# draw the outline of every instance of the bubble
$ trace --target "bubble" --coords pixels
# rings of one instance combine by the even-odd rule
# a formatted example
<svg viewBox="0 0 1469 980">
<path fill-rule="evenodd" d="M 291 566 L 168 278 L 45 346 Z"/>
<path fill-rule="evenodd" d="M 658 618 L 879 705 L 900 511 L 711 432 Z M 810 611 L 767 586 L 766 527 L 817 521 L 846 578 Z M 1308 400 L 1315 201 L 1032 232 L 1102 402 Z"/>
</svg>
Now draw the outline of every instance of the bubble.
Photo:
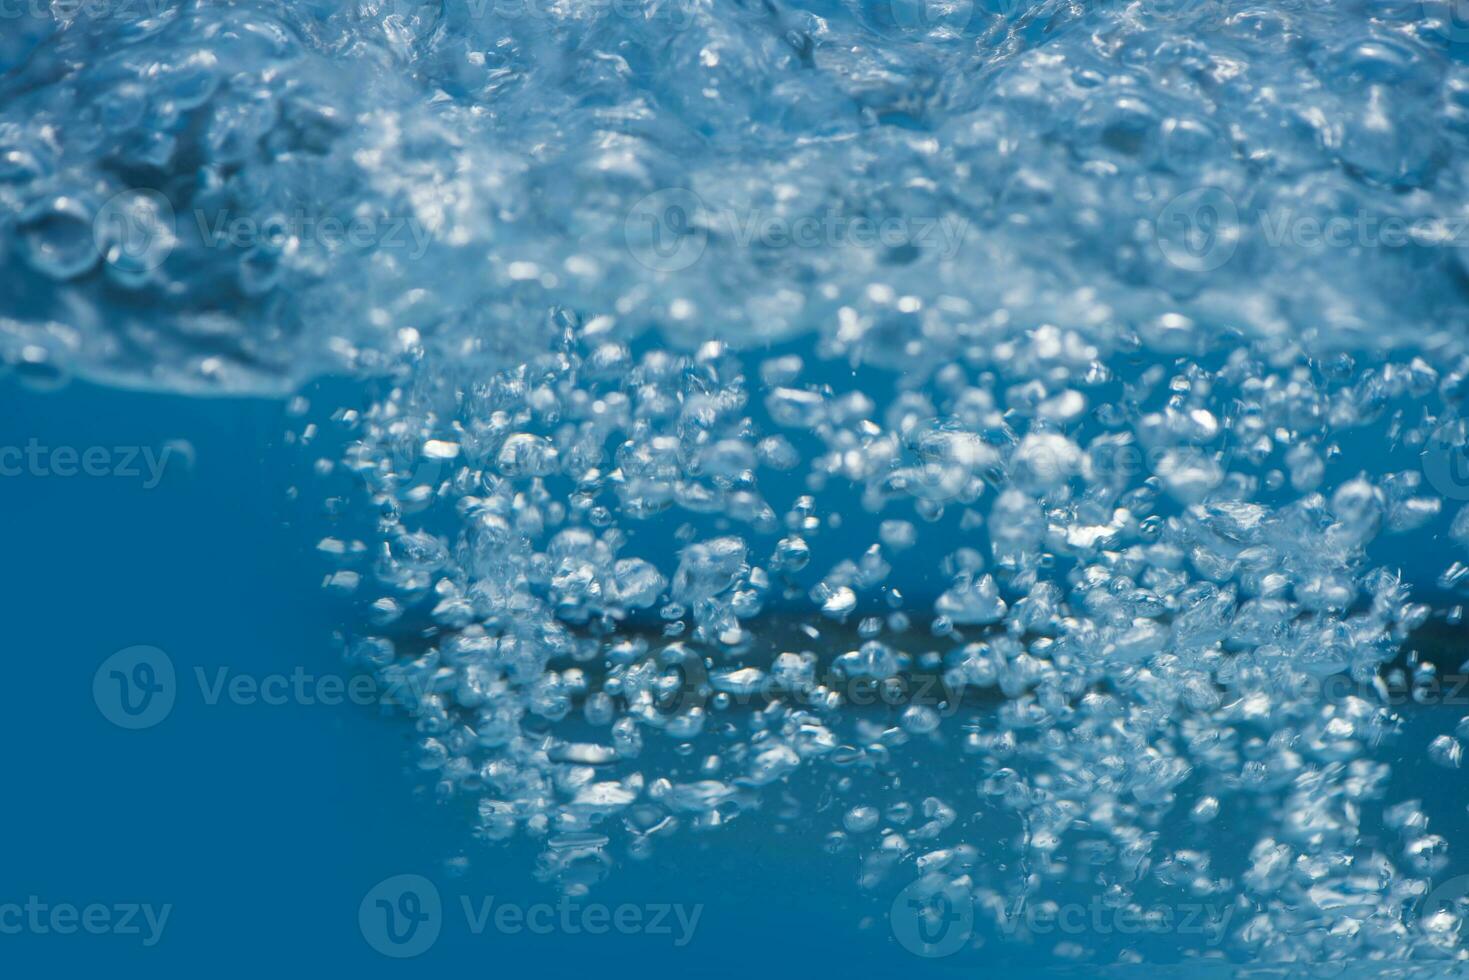
<svg viewBox="0 0 1469 980">
<path fill-rule="evenodd" d="M 500 449 L 497 460 L 501 472 L 508 476 L 528 475 L 533 476 L 545 476 L 555 471 L 559 454 L 556 448 L 545 438 L 525 433 L 516 433 L 507 438 Z"/>
<path fill-rule="evenodd" d="M 1431 742 L 1428 749 L 1429 758 L 1436 764 L 1444 768 L 1453 769 L 1459 768 L 1461 764 L 1463 751 L 1462 744 L 1456 739 L 1447 735 L 1440 735 Z"/>
<path fill-rule="evenodd" d="M 26 257 L 31 267 L 44 276 L 59 280 L 73 279 L 85 275 L 97 264 L 99 256 L 93 235 L 94 213 L 81 199 L 73 197 L 59 196 L 32 206 L 22 215 L 20 225 L 23 230 Z"/>
<path fill-rule="evenodd" d="M 987 574 L 974 578 L 966 574 L 951 588 L 941 595 L 935 604 L 935 612 L 952 622 L 963 624 L 983 624 L 997 621 L 1004 616 L 1008 605 L 999 596 L 998 588 L 992 576 Z"/>
</svg>

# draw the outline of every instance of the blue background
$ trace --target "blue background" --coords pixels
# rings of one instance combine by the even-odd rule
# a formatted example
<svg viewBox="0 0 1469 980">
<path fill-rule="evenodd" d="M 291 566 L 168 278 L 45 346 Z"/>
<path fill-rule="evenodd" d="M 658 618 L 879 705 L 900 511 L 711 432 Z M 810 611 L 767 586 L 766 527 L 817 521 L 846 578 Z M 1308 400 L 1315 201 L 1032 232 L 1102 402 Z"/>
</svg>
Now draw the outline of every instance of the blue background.
<svg viewBox="0 0 1469 980">
<path fill-rule="evenodd" d="M 161 447 L 179 438 L 193 445 L 193 465 L 171 464 L 157 488 L 123 477 L 0 478 L 0 498 L 10 530 L 0 589 L 10 611 L 6 711 L 1 713 L 9 794 L 0 822 L 0 902 L 172 904 L 160 944 L 145 949 L 137 936 L 0 935 L 0 968 L 8 975 L 70 975 L 101 968 L 133 976 L 312 974 L 329 969 L 366 977 L 448 966 L 514 976 L 748 976 L 752 969 L 777 976 L 975 976 L 1038 966 L 1050 944 L 969 951 L 944 959 L 920 960 L 897 945 L 886 919 L 892 888 L 869 896 L 856 887 L 857 858 L 822 854 L 820 836 L 836 824 L 840 809 L 773 833 L 766 813 L 706 835 L 681 833 L 645 861 L 622 866 L 587 899 L 609 905 L 663 903 L 704 906 L 691 943 L 680 950 L 669 936 L 470 933 L 458 897 L 520 903 L 555 902 L 557 893 L 532 875 L 535 845 L 488 845 L 473 839 L 469 805 L 438 803 L 408 766 L 411 723 L 363 706 L 205 704 L 192 672 L 226 667 L 258 677 L 295 671 L 349 676 L 334 636 L 352 610 L 320 585 L 331 569 L 313 547 L 323 535 L 355 533 L 326 517 L 311 463 L 326 450 L 287 445 L 284 435 L 304 425 L 275 400 L 192 398 L 104 389 L 77 382 L 45 392 L 5 379 L 0 384 L 6 445 Z M 358 905 L 377 881 L 406 872 L 431 878 L 444 900 L 444 923 L 438 942 L 417 960 L 394 961 L 372 951 L 358 927 Z M 178 671 L 179 699 L 166 721 L 145 731 L 124 731 L 105 720 L 92 700 L 93 674 L 110 653 L 141 643 L 166 650 Z M 1397 785 L 1446 790 L 1427 803 L 1435 831 L 1452 837 L 1464 825 L 1464 797 L 1421 753 L 1428 736 L 1453 726 L 1445 707 L 1409 726 Z M 924 773 L 959 806 L 974 806 L 974 773 L 956 751 L 953 770 Z M 1211 832 L 1252 840 L 1251 829 L 1217 825 Z M 467 871 L 450 873 L 446 860 L 467 857 Z M 1007 852 L 1003 838 L 992 841 L 995 861 Z M 845 804 L 810 800 L 807 811 Z"/>
<path fill-rule="evenodd" d="M 510 975 L 630 975 L 645 969 L 691 976 L 744 976 L 750 962 L 775 958 L 796 970 L 817 963 L 863 972 L 886 959 L 892 969 L 919 962 L 895 945 L 885 923 L 858 932 L 857 919 L 883 910 L 848 903 L 854 871 L 820 858 L 819 842 L 772 839 L 755 825 L 728 827 L 711 841 L 686 836 L 647 862 L 622 867 L 586 899 L 614 906 L 626 902 L 704 904 L 692 943 L 678 950 L 670 936 L 471 935 L 457 899 L 555 903 L 557 892 L 531 876 L 534 847 L 475 842 L 466 807 L 440 804 L 407 767 L 413 726 L 370 706 L 206 704 L 193 668 L 251 674 L 350 674 L 333 639 L 346 608 L 320 585 L 332 568 L 315 553 L 315 542 L 338 529 L 326 521 L 309 466 L 317 454 L 284 444 L 284 433 L 302 426 L 278 400 L 192 398 L 104 389 L 75 381 L 59 392 L 38 392 L 5 378 L 0 385 L 6 445 L 153 447 L 184 438 L 195 449 L 192 467 L 171 463 L 158 487 L 144 490 L 142 478 L 29 476 L 0 479 L 0 501 L 10 533 L 0 588 L 11 614 L 4 738 L 9 798 L 0 819 L 0 902 L 173 904 L 160 943 L 143 949 L 140 936 L 0 935 L 0 973 L 65 975 L 102 967 L 128 975 L 309 975 L 326 969 L 376 977 L 449 964 Z M 437 943 L 417 960 L 392 961 L 371 950 L 358 928 L 358 903 L 378 881 L 405 872 L 434 880 L 443 898 L 445 922 Z M 167 720 L 145 731 L 125 731 L 105 720 L 92 699 L 93 674 L 109 654 L 140 643 L 164 649 L 176 667 L 179 696 Z M 444 861 L 463 855 L 471 862 L 463 875 L 448 874 Z"/>
</svg>

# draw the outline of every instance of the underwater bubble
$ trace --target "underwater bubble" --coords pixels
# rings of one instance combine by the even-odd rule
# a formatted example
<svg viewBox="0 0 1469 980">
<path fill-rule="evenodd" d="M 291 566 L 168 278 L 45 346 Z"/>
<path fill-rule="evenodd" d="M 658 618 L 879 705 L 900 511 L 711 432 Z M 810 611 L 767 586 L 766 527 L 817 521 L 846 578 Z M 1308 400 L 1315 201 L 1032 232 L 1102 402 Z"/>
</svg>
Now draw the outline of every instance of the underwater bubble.
<svg viewBox="0 0 1469 980">
<path fill-rule="evenodd" d="M 1462 762 L 1463 749 L 1462 743 L 1450 736 L 1442 735 L 1435 738 L 1429 746 L 1428 753 L 1431 760 L 1436 764 L 1445 768 L 1455 769 L 1459 768 Z"/>
<path fill-rule="evenodd" d="M 38 272 L 53 279 L 64 280 L 76 278 L 89 272 L 98 262 L 99 255 L 94 236 L 95 211 L 77 197 L 59 196 L 34 205 L 21 215 L 19 225 L 23 232 L 27 262 Z"/>
</svg>

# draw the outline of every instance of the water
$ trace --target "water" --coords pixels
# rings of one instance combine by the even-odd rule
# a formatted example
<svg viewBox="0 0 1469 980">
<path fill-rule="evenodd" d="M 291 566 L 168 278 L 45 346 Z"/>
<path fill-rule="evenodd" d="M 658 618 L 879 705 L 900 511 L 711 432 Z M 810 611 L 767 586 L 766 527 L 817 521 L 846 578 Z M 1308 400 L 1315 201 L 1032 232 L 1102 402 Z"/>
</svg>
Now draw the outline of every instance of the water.
<svg viewBox="0 0 1469 980">
<path fill-rule="evenodd" d="M 1226 973 L 1250 965 L 1326 971 L 1463 967 L 1468 694 L 1462 607 L 1469 547 L 1464 151 L 1469 32 L 1452 4 L 1017 3 L 183 3 L 144 1 L 8 11 L 0 53 L 0 347 L 13 434 L 0 449 L 16 532 L 7 594 L 21 614 L 22 676 L 11 744 L 57 743 L 21 753 L 14 907 L 0 894 L 4 950 L 30 962 L 127 962 L 164 974 L 229 950 L 240 973 L 291 963 L 387 971 L 396 959 L 553 974 L 747 971 L 734 949 L 781 973 L 937 971 Z"/>
</svg>

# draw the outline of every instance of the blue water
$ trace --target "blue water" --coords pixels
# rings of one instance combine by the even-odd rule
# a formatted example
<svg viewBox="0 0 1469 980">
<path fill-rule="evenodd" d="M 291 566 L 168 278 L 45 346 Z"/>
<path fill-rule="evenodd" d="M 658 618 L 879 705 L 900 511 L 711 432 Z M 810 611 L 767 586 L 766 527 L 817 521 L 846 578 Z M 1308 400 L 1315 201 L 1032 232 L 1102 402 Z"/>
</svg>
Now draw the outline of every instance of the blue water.
<svg viewBox="0 0 1469 980">
<path fill-rule="evenodd" d="M 435 803 L 409 769 L 411 726 L 368 705 L 208 704 L 193 670 L 214 681 L 221 666 L 252 676 L 352 676 L 331 640 L 343 611 L 318 588 L 325 572 L 312 546 L 329 525 L 316 503 L 289 501 L 286 489 L 309 478 L 307 457 L 282 443 L 289 422 L 281 402 L 252 399 L 193 399 L 117 391 L 76 383 L 61 392 L 39 393 L 10 379 L 1 388 L 6 429 L 46 446 L 161 446 L 181 438 L 193 445 L 192 465 L 169 467 L 159 485 L 145 490 L 141 477 L 6 479 L 0 483 L 14 550 L 2 578 L 12 611 L 13 670 L 3 721 L 5 743 L 19 747 L 5 767 L 13 795 L 4 820 L 5 900 L 23 902 L 33 894 L 49 904 L 173 906 L 155 946 L 139 912 L 140 935 L 5 935 L 0 960 L 16 976 L 103 970 L 154 976 L 350 973 L 361 976 L 399 976 L 406 965 L 375 953 L 359 928 L 358 904 L 378 881 L 404 872 L 428 876 L 444 896 L 446 924 L 417 969 L 490 970 L 508 975 L 636 976 L 647 970 L 715 977 L 746 975 L 749 957 L 785 972 L 842 968 L 857 976 L 884 976 L 913 963 L 882 923 L 862 931 L 857 922 L 884 909 L 855 899 L 846 873 L 821 858 L 818 833 L 803 840 L 768 836 L 758 825 L 729 828 L 715 841 L 686 840 L 662 862 L 628 864 L 592 897 L 602 904 L 703 906 L 689 942 L 675 926 L 669 935 L 474 934 L 460 901 L 556 905 L 558 894 L 528 875 L 535 847 L 497 848 L 471 843 L 469 813 Z M 93 674 L 111 653 L 141 643 L 167 651 L 180 675 L 178 700 L 166 720 L 144 731 L 122 731 L 102 716 L 92 696 Z M 466 855 L 469 868 L 450 874 L 445 862 Z"/>
<path fill-rule="evenodd" d="M 1237 968 L 1370 976 L 1387 962 L 1433 976 L 1469 969 L 1464 742 L 1469 741 L 1469 203 L 1469 25 L 1462 3 L 835 1 L 579 3 L 98 0 L 0 7 L 0 500 L 10 533 L 0 592 L 11 612 L 3 720 L 8 798 L 0 833 L 0 968 L 10 975 L 487 971 L 514 976 L 1228 975 Z"/>
<path fill-rule="evenodd" d="M 154 729 L 124 732 L 103 718 L 91 695 L 94 671 L 115 650 L 142 643 L 166 650 L 181 674 L 227 667 L 253 675 L 348 674 L 330 640 L 340 611 L 324 599 L 311 546 L 324 524 L 316 506 L 289 502 L 285 490 L 303 477 L 303 457 L 281 445 L 287 420 L 280 402 L 240 399 L 197 400 L 111 391 L 77 383 L 60 394 L 39 394 L 10 382 L 3 388 L 5 427 L 49 446 L 159 446 L 182 437 L 195 447 L 193 466 L 172 471 L 151 491 L 132 478 L 7 479 L 1 485 L 13 550 L 2 580 L 12 614 L 13 670 L 3 723 L 6 744 L 25 747 L 10 756 L 3 853 L 6 901 L 172 905 L 159 942 L 148 949 L 144 935 L 5 935 L 0 957 L 12 977 L 102 970 L 149 976 L 311 974 L 397 975 L 403 966 L 372 951 L 358 926 L 358 903 L 377 881 L 398 873 L 425 874 L 441 886 L 450 920 L 420 966 L 573 977 L 604 968 L 631 975 L 644 968 L 729 977 L 744 971 L 723 952 L 759 942 L 785 962 L 847 960 L 854 969 L 890 953 L 886 932 L 865 936 L 866 952 L 810 940 L 811 933 L 850 928 L 851 915 L 825 898 L 820 881 L 834 871 L 782 841 L 749 840 L 690 850 L 676 878 L 657 865 L 633 865 L 596 899 L 608 904 L 681 902 L 706 906 L 691 943 L 676 949 L 672 936 L 472 935 L 454 895 L 532 905 L 557 901 L 555 892 L 528 879 L 528 855 L 468 844 L 469 819 L 424 797 L 406 769 L 410 727 L 359 706 L 207 704 L 190 676 L 169 716 Z M 736 890 L 752 860 L 774 876 L 770 893 Z M 462 877 L 447 875 L 443 862 L 464 854 L 472 860 Z"/>
<path fill-rule="evenodd" d="M 43 393 L 11 380 L 1 389 L 7 428 L 47 446 L 154 446 L 187 439 L 192 457 L 148 489 L 144 477 L 4 479 L 12 556 L 2 580 L 12 613 L 10 697 L 3 718 L 11 796 L 3 845 L 6 899 L 58 903 L 172 906 L 156 946 L 142 935 L 6 935 L 0 953 L 15 976 L 104 969 L 164 977 L 208 971 L 225 976 L 343 971 L 365 976 L 398 975 L 405 966 L 374 951 L 358 923 L 358 903 L 382 879 L 411 872 L 434 882 L 444 901 L 444 927 L 416 968 L 502 971 L 510 975 L 634 977 L 653 970 L 702 977 L 823 973 L 874 978 L 916 971 L 959 977 L 1000 970 L 1065 970 L 1033 945 L 1015 944 L 933 960 L 903 950 L 887 924 L 887 904 L 854 890 L 851 863 L 823 855 L 818 828 L 773 835 L 755 819 L 704 836 L 675 838 L 651 861 L 625 863 L 584 902 L 702 907 L 690 941 L 661 935 L 474 932 L 461 901 L 556 905 L 558 893 L 529 876 L 535 846 L 472 843 L 468 811 L 434 801 L 409 767 L 410 725 L 369 705 L 207 704 L 193 670 L 273 675 L 351 676 L 331 638 L 346 610 L 318 587 L 326 571 L 311 545 L 336 523 L 287 491 L 310 481 L 308 457 L 282 440 L 292 423 L 281 402 L 255 399 L 196 399 L 104 389 L 82 383 Z M 164 649 L 180 673 L 179 696 L 166 720 L 144 731 L 123 731 L 103 718 L 92 695 L 93 676 L 106 656 L 139 643 Z M 1412 714 L 1395 782 L 1408 792 L 1442 778 L 1420 753 L 1425 737 L 1461 713 L 1437 706 Z M 1462 794 L 1452 793 L 1427 800 L 1434 827 L 1465 827 Z M 973 779 L 957 757 L 945 769 L 938 755 L 922 778 L 936 786 Z M 1166 935 L 1152 948 L 1163 963 L 1174 961 Z"/>
</svg>

